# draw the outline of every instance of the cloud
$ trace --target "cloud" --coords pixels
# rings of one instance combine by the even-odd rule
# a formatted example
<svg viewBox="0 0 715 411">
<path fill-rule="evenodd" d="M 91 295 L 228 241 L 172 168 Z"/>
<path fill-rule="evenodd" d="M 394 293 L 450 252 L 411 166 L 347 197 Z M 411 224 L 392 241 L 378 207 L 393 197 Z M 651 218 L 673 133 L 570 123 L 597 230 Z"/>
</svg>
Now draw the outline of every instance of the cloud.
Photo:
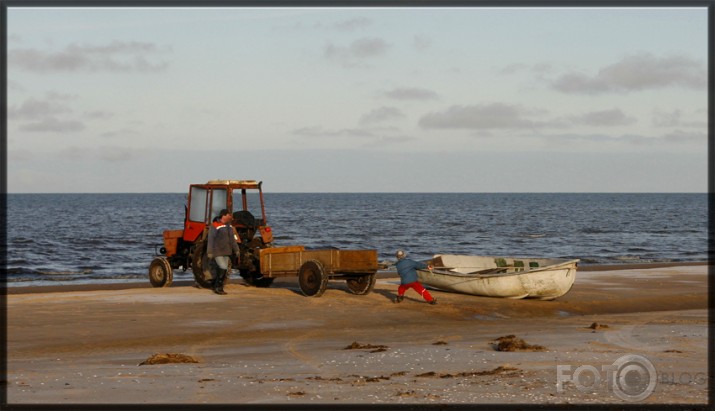
<svg viewBox="0 0 715 411">
<path fill-rule="evenodd" d="M 60 133 L 80 131 L 86 129 L 82 122 L 74 120 L 59 120 L 53 117 L 48 117 L 41 120 L 22 125 L 18 128 L 22 131 L 35 132 L 55 132 Z"/>
<path fill-rule="evenodd" d="M 430 38 L 425 35 L 422 34 L 418 34 L 413 37 L 413 45 L 417 51 L 423 51 L 427 49 L 431 46 L 432 42 Z"/>
<path fill-rule="evenodd" d="M 68 101 L 77 99 L 78 96 L 76 95 L 61 93 L 53 91 L 49 91 L 45 94 L 47 99 L 52 100 Z"/>
<path fill-rule="evenodd" d="M 103 138 L 123 138 L 127 136 L 128 135 L 135 135 L 140 134 L 136 131 L 128 128 L 122 128 L 122 129 L 114 131 L 108 131 L 100 134 L 99 136 Z"/>
<path fill-rule="evenodd" d="M 98 153 L 99 158 L 107 161 L 114 162 L 123 162 L 135 159 L 141 156 L 142 152 L 138 150 L 125 147 L 113 146 L 105 146 L 99 148 Z"/>
<path fill-rule="evenodd" d="M 96 111 L 89 111 L 84 113 L 84 117 L 90 119 L 106 119 L 110 118 L 114 116 L 114 113 L 98 110 L 94 110 Z"/>
<path fill-rule="evenodd" d="M 369 124 L 385 122 L 390 120 L 404 118 L 405 116 L 400 110 L 394 107 L 386 107 L 384 106 L 373 110 L 368 113 L 363 115 L 360 120 L 360 124 Z"/>
<path fill-rule="evenodd" d="M 107 161 L 116 163 L 127 162 L 144 158 L 147 156 L 146 150 L 117 146 L 81 147 L 70 146 L 59 151 L 56 156 L 57 158 L 74 162 L 92 160 Z"/>
<path fill-rule="evenodd" d="M 418 140 L 417 138 L 408 136 L 385 136 L 387 137 L 382 137 L 375 143 L 368 145 L 364 147 L 373 148 L 377 145 L 381 146 L 388 145 L 396 145 L 410 142 Z"/>
<path fill-rule="evenodd" d="M 19 105 L 15 105 L 8 107 L 7 114 L 9 120 L 26 122 L 18 127 L 19 131 L 38 132 L 57 132 L 62 133 L 80 131 L 85 129 L 84 123 L 78 120 L 63 118 L 73 112 L 67 102 L 76 98 L 76 96 L 54 92 L 48 92 L 45 99 L 41 99 L 29 98 Z"/>
<path fill-rule="evenodd" d="M 633 144 L 642 144 L 655 142 L 656 138 L 632 134 L 624 134 L 619 136 L 602 134 L 561 134 L 563 135 L 544 136 L 545 138 L 554 139 L 571 142 L 591 142 L 602 143 L 623 142 Z"/>
<path fill-rule="evenodd" d="M 32 161 L 37 159 L 37 157 L 33 150 L 16 148 L 7 151 L 7 156 L 9 163 L 20 162 L 27 162 Z"/>
<path fill-rule="evenodd" d="M 657 127 L 687 127 L 706 128 L 708 124 L 706 121 L 687 121 L 683 120 L 683 114 L 680 109 L 676 109 L 670 112 L 666 112 L 661 110 L 653 110 L 652 124 Z"/>
<path fill-rule="evenodd" d="M 293 130 L 292 134 L 304 137 L 374 137 L 374 134 L 368 130 L 352 128 L 348 128 L 335 130 L 325 129 L 321 126 L 314 126 L 310 127 L 304 127 L 299 129 Z"/>
<path fill-rule="evenodd" d="M 708 135 L 704 132 L 688 132 L 680 130 L 677 130 L 673 132 L 663 135 L 662 139 L 668 142 L 679 143 L 696 143 L 707 144 L 708 140 Z"/>
<path fill-rule="evenodd" d="M 384 95 L 389 98 L 399 100 L 431 100 L 436 99 L 440 96 L 436 92 L 429 90 L 421 88 L 397 88 L 392 90 L 384 92 Z"/>
<path fill-rule="evenodd" d="M 479 131 L 478 136 L 490 136 L 489 130 L 502 130 L 506 129 L 517 130 L 567 129 L 576 126 L 610 127 L 631 125 L 637 122 L 636 118 L 628 116 L 621 110 L 616 108 L 607 110 L 593 111 L 577 115 L 547 118 L 548 110 L 532 108 L 496 102 L 498 103 L 471 105 L 454 105 L 443 111 L 428 113 L 421 117 L 418 123 L 422 128 L 447 129 L 465 129 Z"/>
<path fill-rule="evenodd" d="M 647 52 L 625 57 L 620 61 L 600 69 L 596 75 L 590 75 L 576 72 L 566 73 L 557 78 L 551 85 L 554 89 L 566 93 L 574 93 L 595 94 L 607 92 L 628 92 L 674 86 L 696 89 L 704 89 L 707 85 L 707 69 L 702 63 L 684 56 L 657 57 Z"/>
<path fill-rule="evenodd" d="M 499 70 L 499 73 L 502 74 L 508 75 L 517 73 L 526 70 L 528 66 L 526 64 L 520 63 L 515 63 L 504 67 Z"/>
<path fill-rule="evenodd" d="M 318 22 L 310 24 L 299 21 L 287 26 L 277 26 L 276 29 L 286 29 L 295 31 L 314 30 L 327 30 L 345 32 L 356 32 L 373 24 L 373 20 L 365 17 L 356 17 L 349 19 L 330 23 Z"/>
<path fill-rule="evenodd" d="M 160 47 L 152 43 L 115 41 L 105 45 L 85 45 L 71 44 L 61 51 L 45 51 L 29 48 L 16 48 L 8 51 L 8 65 L 28 71 L 41 73 L 54 72 L 76 72 L 81 71 L 98 72 L 102 71 L 111 72 L 158 72 L 163 71 L 168 67 L 168 63 L 163 61 L 152 62 L 148 59 L 171 50 L 167 47 Z"/>
<path fill-rule="evenodd" d="M 59 150 L 55 156 L 55 157 L 61 160 L 68 160 L 73 162 L 93 158 L 94 154 L 92 153 L 92 149 L 84 147 L 79 147 L 72 145 Z"/>
<path fill-rule="evenodd" d="M 354 41 L 347 47 L 336 46 L 331 43 L 325 46 L 324 51 L 324 57 L 330 61 L 334 61 L 346 67 L 357 67 L 364 66 L 363 61 L 367 59 L 382 55 L 389 49 L 390 45 L 382 39 L 378 38 L 363 38 Z"/>
<path fill-rule="evenodd" d="M 379 38 L 363 38 L 355 41 L 351 44 L 349 49 L 352 55 L 359 58 L 371 57 L 383 54 L 390 46 L 385 41 Z"/>
<path fill-rule="evenodd" d="M 635 118 L 626 116 L 620 109 L 610 109 L 612 110 L 596 111 L 583 114 L 583 115 L 571 118 L 571 122 L 577 125 L 600 126 L 617 126 L 634 124 L 638 121 Z"/>
<path fill-rule="evenodd" d="M 357 144 L 356 147 L 374 148 L 378 146 L 394 145 L 417 140 L 415 137 L 407 136 L 400 134 L 400 129 L 393 127 L 375 127 L 357 128 L 327 129 L 321 126 L 312 126 L 297 129 L 292 131 L 292 134 L 302 137 L 310 138 L 353 139 L 352 142 Z"/>
<path fill-rule="evenodd" d="M 703 144 L 707 144 L 707 134 L 703 132 L 685 132 L 677 129 L 677 131 L 658 136 L 647 136 L 636 134 L 608 135 L 604 134 L 572 134 L 544 135 L 543 138 L 559 144 L 574 143 L 593 142 L 601 144 L 606 143 L 623 143 L 635 145 L 661 145 L 665 143 L 686 144 L 698 143 Z"/>
<path fill-rule="evenodd" d="M 530 72 L 539 76 L 540 76 L 551 71 L 553 68 L 551 64 L 545 63 L 540 63 L 529 65 L 521 63 L 515 63 L 504 67 L 498 70 L 498 74 L 507 75 L 516 74 L 522 72 Z"/>
<path fill-rule="evenodd" d="M 72 111 L 70 108 L 65 105 L 52 100 L 46 100 L 46 101 L 30 98 L 18 106 L 13 106 L 9 107 L 7 113 L 8 119 L 16 119 L 33 120 L 42 119 L 52 115 L 68 113 Z"/>
<path fill-rule="evenodd" d="M 8 84 L 8 90 L 13 91 L 23 92 L 27 89 L 20 83 L 16 81 L 10 80 L 8 78 L 7 86 Z"/>
<path fill-rule="evenodd" d="M 347 20 L 338 22 L 333 25 L 334 28 L 340 31 L 353 31 L 364 28 L 372 24 L 372 20 L 364 17 L 358 17 L 351 19 Z"/>
<path fill-rule="evenodd" d="M 471 129 L 475 130 L 490 129 L 518 129 L 533 128 L 542 126 L 546 123 L 540 123 L 524 117 L 538 112 L 530 110 L 518 106 L 499 103 L 491 103 L 493 104 L 464 106 L 460 105 L 451 106 L 443 112 L 429 113 L 423 116 L 419 121 L 419 125 L 424 128 L 451 129 Z"/>
</svg>

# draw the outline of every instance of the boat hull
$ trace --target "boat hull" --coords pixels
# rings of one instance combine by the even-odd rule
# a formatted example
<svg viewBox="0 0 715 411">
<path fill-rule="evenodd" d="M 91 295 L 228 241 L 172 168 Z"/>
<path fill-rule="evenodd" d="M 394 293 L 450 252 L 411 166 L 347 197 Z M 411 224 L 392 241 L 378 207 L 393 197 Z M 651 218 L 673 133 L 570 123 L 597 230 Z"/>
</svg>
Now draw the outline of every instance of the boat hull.
<svg viewBox="0 0 715 411">
<path fill-rule="evenodd" d="M 421 283 L 438 289 L 480 296 L 517 299 L 526 298 L 534 298 L 544 300 L 551 300 L 564 295 L 571 289 L 575 280 L 578 260 L 521 258 L 503 257 L 447 255 L 437 255 L 433 260 L 437 266 L 432 270 L 418 270 L 418 278 Z"/>
</svg>

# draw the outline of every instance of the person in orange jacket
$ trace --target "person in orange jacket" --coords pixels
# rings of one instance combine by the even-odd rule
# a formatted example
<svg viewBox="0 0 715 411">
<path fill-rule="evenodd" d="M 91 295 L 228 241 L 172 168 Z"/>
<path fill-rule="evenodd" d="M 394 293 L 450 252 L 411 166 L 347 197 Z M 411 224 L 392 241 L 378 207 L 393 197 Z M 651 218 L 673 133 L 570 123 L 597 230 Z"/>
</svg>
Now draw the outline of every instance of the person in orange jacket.
<svg viewBox="0 0 715 411">
<path fill-rule="evenodd" d="M 239 239 L 235 231 L 231 225 L 232 215 L 227 209 L 222 209 L 219 213 L 218 218 L 213 221 L 209 228 L 207 250 L 208 257 L 212 260 L 215 269 L 215 273 L 213 283 L 213 290 L 216 294 L 225 295 L 226 293 L 223 289 L 223 284 L 229 269 L 228 266 L 232 255 L 240 255 L 239 247 L 237 243 Z"/>
</svg>

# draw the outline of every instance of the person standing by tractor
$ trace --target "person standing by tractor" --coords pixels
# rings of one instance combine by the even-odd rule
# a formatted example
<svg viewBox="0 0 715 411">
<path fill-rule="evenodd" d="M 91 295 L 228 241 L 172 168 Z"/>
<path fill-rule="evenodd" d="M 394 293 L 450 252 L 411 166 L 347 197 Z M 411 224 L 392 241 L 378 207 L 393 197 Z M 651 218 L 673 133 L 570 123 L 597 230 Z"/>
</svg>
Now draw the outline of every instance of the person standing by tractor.
<svg viewBox="0 0 715 411">
<path fill-rule="evenodd" d="M 432 266 L 424 263 L 415 261 L 407 258 L 407 254 L 402 250 L 397 250 L 396 255 L 398 260 L 396 264 L 397 271 L 401 279 L 401 283 L 398 289 L 398 295 L 394 298 L 393 302 L 398 303 L 402 302 L 404 298 L 404 293 L 411 288 L 421 295 L 428 303 L 433 305 L 437 302 L 431 295 L 418 281 L 416 269 L 432 269 Z"/>
<path fill-rule="evenodd" d="M 207 255 L 212 261 L 214 270 L 213 290 L 216 294 L 225 295 L 226 293 L 223 289 L 223 284 L 227 274 L 231 255 L 239 255 L 239 248 L 237 242 L 239 239 L 234 229 L 231 225 L 232 215 L 227 209 L 222 209 L 219 213 L 218 220 L 215 219 L 209 227 L 207 249 Z"/>
</svg>

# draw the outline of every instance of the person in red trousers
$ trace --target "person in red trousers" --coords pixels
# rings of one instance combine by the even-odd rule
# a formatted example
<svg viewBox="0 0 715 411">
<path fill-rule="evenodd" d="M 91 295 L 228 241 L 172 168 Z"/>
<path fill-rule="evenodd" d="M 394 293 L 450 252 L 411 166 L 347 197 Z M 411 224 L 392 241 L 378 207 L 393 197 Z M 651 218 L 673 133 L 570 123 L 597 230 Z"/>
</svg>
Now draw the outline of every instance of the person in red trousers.
<svg viewBox="0 0 715 411">
<path fill-rule="evenodd" d="M 424 263 L 415 261 L 407 258 L 407 254 L 402 250 L 397 250 L 396 255 L 398 260 L 396 264 L 397 271 L 401 279 L 401 283 L 398 289 L 398 294 L 393 301 L 395 303 L 399 303 L 403 301 L 405 292 L 411 288 L 421 295 L 428 303 L 433 305 L 437 302 L 431 295 L 418 281 L 416 269 L 432 269 L 433 267 Z"/>
</svg>

